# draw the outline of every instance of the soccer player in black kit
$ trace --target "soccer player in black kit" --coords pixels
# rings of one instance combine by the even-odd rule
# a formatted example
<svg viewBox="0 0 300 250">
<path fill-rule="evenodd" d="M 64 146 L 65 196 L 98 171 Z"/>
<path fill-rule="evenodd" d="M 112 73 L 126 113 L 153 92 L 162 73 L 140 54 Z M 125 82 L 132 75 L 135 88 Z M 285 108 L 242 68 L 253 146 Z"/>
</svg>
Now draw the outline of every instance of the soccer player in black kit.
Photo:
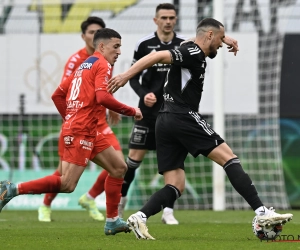
<svg viewBox="0 0 300 250">
<path fill-rule="evenodd" d="M 164 175 L 165 186 L 151 196 L 149 200 L 139 211 L 128 218 L 127 222 L 138 239 L 154 239 L 149 233 L 146 224 L 146 220 L 160 211 L 166 204 L 179 198 L 184 189 L 185 182 L 184 161 L 188 153 L 196 157 L 201 154 L 209 158 L 223 167 L 232 185 L 236 190 L 249 204 L 257 216 L 257 221 L 260 226 L 273 225 L 286 222 L 292 219 L 293 214 L 277 214 L 273 208 L 265 208 L 249 176 L 244 172 L 239 159 L 224 141 L 206 122 L 198 112 L 199 103 L 201 99 L 206 63 L 205 57 L 213 58 L 217 55 L 217 51 L 224 43 L 228 45 L 231 52 L 237 53 L 237 44 L 233 43 L 232 39 L 225 35 L 223 24 L 212 18 L 205 18 L 197 25 L 196 37 L 194 41 L 184 43 L 180 48 L 167 51 L 161 51 L 144 57 L 125 72 L 112 78 L 108 86 L 108 91 L 114 92 L 126 83 L 126 81 L 138 72 L 156 63 L 168 63 L 172 64 L 166 80 L 164 91 L 164 101 L 159 113 L 156 123 L 157 156 L 159 173 Z"/>
<path fill-rule="evenodd" d="M 129 153 L 126 162 L 128 166 L 128 170 L 124 178 L 124 182 L 122 186 L 122 196 L 118 207 L 119 217 L 123 218 L 123 212 L 127 202 L 127 192 L 135 176 L 135 172 L 142 162 L 148 150 L 156 150 L 155 131 L 155 124 L 158 113 L 163 101 L 163 88 L 167 72 L 170 68 L 170 64 L 163 64 L 159 63 L 149 68 L 144 72 L 140 72 L 129 80 L 131 86 L 140 98 L 138 107 L 140 108 L 144 118 L 140 121 L 135 121 L 129 143 Z M 156 51 L 176 49 L 184 39 L 173 31 L 177 19 L 175 6 L 169 3 L 164 3 L 157 6 L 155 14 L 154 21 L 157 26 L 157 30 L 139 40 L 136 45 L 134 53 L 133 64 L 144 56 Z M 175 225 L 179 223 L 175 218 L 173 213 L 174 205 L 173 201 L 164 208 L 162 216 L 162 222 L 171 225 Z"/>
</svg>

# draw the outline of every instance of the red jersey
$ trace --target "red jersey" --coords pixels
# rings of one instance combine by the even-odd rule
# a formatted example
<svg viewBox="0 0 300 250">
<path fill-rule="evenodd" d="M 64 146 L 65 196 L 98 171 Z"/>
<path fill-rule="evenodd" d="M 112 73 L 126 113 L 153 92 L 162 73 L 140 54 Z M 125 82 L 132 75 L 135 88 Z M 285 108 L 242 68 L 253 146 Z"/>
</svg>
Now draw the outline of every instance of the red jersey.
<svg viewBox="0 0 300 250">
<path fill-rule="evenodd" d="M 68 78 L 90 55 L 87 52 L 86 48 L 84 47 L 75 53 L 71 56 L 70 57 L 65 65 L 64 70 L 64 72 L 62 78 L 62 82 Z M 104 106 L 100 112 L 98 119 L 98 125 L 101 126 L 107 123 L 106 120 L 106 107 L 105 109 Z"/>
<path fill-rule="evenodd" d="M 97 103 L 96 96 L 96 91 L 101 90 L 106 91 L 107 82 L 108 82 L 112 75 L 112 66 L 107 61 L 99 52 L 96 52 L 83 62 L 76 70 L 71 77 L 61 83 L 59 87 L 63 92 L 67 93 L 66 98 L 67 106 L 65 120 L 63 127 L 63 134 L 65 134 L 69 131 L 78 132 L 87 135 L 96 135 L 96 128 L 98 120 L 102 118 L 101 111 L 105 110 L 104 107 Z"/>
</svg>

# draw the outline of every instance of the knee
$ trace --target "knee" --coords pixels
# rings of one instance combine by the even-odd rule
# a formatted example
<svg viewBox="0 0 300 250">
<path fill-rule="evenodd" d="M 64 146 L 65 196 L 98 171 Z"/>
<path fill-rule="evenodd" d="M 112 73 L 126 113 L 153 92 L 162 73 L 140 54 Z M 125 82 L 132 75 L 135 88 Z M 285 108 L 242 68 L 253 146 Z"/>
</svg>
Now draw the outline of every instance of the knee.
<svg viewBox="0 0 300 250">
<path fill-rule="evenodd" d="M 178 186 L 178 190 L 179 190 L 181 194 L 183 193 L 185 189 L 184 186 L 180 186 L 179 188 Z"/>
<path fill-rule="evenodd" d="M 61 192 L 66 193 L 72 193 L 75 189 L 77 185 L 77 183 L 64 182 L 62 179 L 61 186 Z"/>
<path fill-rule="evenodd" d="M 111 169 L 110 175 L 113 177 L 119 178 L 123 178 L 125 174 L 127 171 L 127 166 L 125 162 L 124 161 L 120 161 L 119 163 L 115 165 L 115 167 Z"/>
<path fill-rule="evenodd" d="M 185 187 L 184 183 L 175 183 L 177 184 L 174 183 L 170 184 L 172 183 L 168 183 L 165 185 L 170 185 L 176 188 L 180 193 L 180 195 L 184 192 L 185 188 Z"/>
</svg>

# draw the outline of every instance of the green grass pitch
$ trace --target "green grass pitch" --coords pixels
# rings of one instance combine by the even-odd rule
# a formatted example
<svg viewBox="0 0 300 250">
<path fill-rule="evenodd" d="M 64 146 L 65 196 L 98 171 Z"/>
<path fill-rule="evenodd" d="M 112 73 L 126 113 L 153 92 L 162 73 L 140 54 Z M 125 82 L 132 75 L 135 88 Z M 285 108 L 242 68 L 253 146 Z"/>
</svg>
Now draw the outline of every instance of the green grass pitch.
<svg viewBox="0 0 300 250">
<path fill-rule="evenodd" d="M 253 235 L 251 227 L 251 221 L 255 214 L 251 211 L 227 211 L 223 212 L 203 211 L 193 211 L 187 210 L 175 211 L 176 218 L 180 221 L 180 225 L 165 225 L 160 222 L 161 213 L 150 218 L 147 223 L 150 234 L 157 239 L 155 241 L 145 240 L 137 240 L 133 233 L 121 233 L 114 236 L 104 236 L 104 222 L 97 222 L 88 217 L 87 211 L 52 211 L 52 218 L 54 221 L 50 223 L 37 222 L 37 211 L 16 211 L 4 209 L 0 215 L 0 245 L 2 249 L 17 250 L 45 250 L 52 249 L 65 250 L 69 249 L 96 250 L 119 250 L 123 249 L 130 250 L 154 250 L 158 249 L 167 250 L 190 250 L 199 249 L 203 250 L 212 249 L 216 250 L 224 249 L 228 250 L 253 249 L 273 249 L 300 249 L 300 242 L 261 242 Z M 294 219 L 290 222 L 284 225 L 282 235 L 293 235 L 296 240 L 300 234 L 300 211 L 295 210 L 293 211 L 287 211 L 294 213 Z M 134 211 L 125 211 L 125 218 L 127 218 Z"/>
</svg>

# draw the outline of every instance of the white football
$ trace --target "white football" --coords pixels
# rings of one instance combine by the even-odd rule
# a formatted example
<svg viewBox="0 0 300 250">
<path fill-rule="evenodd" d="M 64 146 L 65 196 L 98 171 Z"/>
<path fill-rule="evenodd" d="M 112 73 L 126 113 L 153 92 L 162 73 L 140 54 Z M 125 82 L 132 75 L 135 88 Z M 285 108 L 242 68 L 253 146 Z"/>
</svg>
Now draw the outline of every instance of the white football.
<svg viewBox="0 0 300 250">
<path fill-rule="evenodd" d="M 278 224 L 270 226 L 263 226 L 265 227 L 260 226 L 257 222 L 257 217 L 256 215 L 253 219 L 252 224 L 252 230 L 255 236 L 256 236 L 261 240 L 273 240 L 278 236 L 281 234 L 283 226 L 280 224 Z"/>
</svg>

